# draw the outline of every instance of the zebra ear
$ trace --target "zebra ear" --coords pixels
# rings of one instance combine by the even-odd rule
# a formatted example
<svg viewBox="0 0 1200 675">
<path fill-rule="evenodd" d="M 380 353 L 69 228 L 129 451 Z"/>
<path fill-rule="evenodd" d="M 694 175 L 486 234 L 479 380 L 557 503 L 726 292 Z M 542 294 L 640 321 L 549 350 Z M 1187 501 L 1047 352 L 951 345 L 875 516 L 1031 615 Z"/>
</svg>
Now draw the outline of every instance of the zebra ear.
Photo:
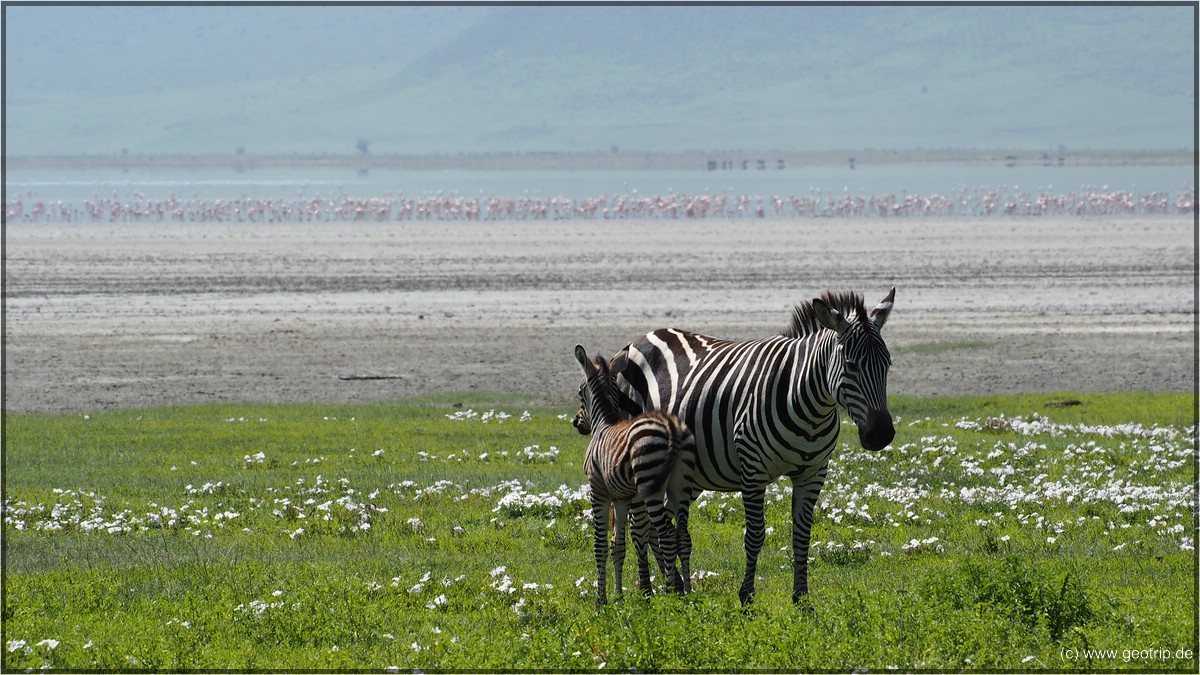
<svg viewBox="0 0 1200 675">
<path fill-rule="evenodd" d="M 896 288 L 892 287 L 888 295 L 871 311 L 869 316 L 877 328 L 882 328 L 889 316 L 893 306 Z"/>
<path fill-rule="evenodd" d="M 840 335 L 844 333 L 850 326 L 849 322 L 841 315 L 841 313 L 825 304 L 826 303 L 819 298 L 812 300 L 812 306 L 816 317 L 821 324 L 827 328 L 836 332 Z"/>
<path fill-rule="evenodd" d="M 609 371 L 609 366 L 608 361 L 601 353 L 597 353 L 592 361 L 594 370 L 598 371 L 603 377 L 608 377 Z"/>
<path fill-rule="evenodd" d="M 594 365 L 591 360 L 587 355 L 585 348 L 581 345 L 577 344 L 574 349 L 574 354 L 585 375 L 590 375 L 595 369 Z"/>
<path fill-rule="evenodd" d="M 625 368 L 628 362 L 628 354 L 627 350 L 623 350 L 614 355 L 614 356 L 609 363 L 610 371 L 620 372 Z"/>
</svg>

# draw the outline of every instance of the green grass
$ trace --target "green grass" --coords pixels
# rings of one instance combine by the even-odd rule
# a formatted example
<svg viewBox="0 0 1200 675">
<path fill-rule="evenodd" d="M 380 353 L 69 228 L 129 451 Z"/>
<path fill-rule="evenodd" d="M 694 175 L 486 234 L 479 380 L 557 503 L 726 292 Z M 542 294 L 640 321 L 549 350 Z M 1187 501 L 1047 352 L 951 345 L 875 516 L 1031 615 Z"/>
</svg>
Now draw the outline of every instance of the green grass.
<svg viewBox="0 0 1200 675">
<path fill-rule="evenodd" d="M 721 670 L 782 669 L 1139 669 L 1196 671 L 1194 397 L 1174 394 L 1058 394 L 948 399 L 892 398 L 898 433 L 891 450 L 873 454 L 856 447 L 847 428 L 818 507 L 810 556 L 810 597 L 791 604 L 789 483 L 780 481 L 767 494 L 769 532 L 760 563 L 757 602 L 746 612 L 736 602 L 743 561 L 741 498 L 706 492 L 693 507 L 695 592 L 688 597 L 629 595 L 597 610 L 581 461 L 586 443 L 561 416 L 575 411 L 510 396 L 437 397 L 370 406 L 200 406 L 61 416 L 7 415 L 5 433 L 5 575 L 3 668 L 126 669 Z M 512 416 L 483 420 L 489 409 Z"/>
</svg>

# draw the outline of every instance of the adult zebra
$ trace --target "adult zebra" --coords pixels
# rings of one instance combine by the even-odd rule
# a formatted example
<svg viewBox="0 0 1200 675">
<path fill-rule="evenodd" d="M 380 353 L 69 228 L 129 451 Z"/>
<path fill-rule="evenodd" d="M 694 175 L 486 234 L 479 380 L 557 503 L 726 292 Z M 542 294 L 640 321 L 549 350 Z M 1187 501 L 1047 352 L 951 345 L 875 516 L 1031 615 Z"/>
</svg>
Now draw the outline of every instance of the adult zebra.
<svg viewBox="0 0 1200 675">
<path fill-rule="evenodd" d="M 793 602 L 807 593 L 807 565 L 814 506 L 827 474 L 828 460 L 840 431 L 838 404 L 845 408 L 856 425 L 862 447 L 881 451 L 896 435 L 886 400 L 886 378 L 892 360 L 880 332 L 894 304 L 895 287 L 869 314 L 859 293 L 829 293 L 794 308 L 791 324 L 782 335 L 757 340 L 729 341 L 674 329 L 659 329 L 636 339 L 613 357 L 610 365 L 617 382 L 623 414 L 632 416 L 647 410 L 662 410 L 677 415 L 695 433 L 697 460 L 695 483 L 701 489 L 742 493 L 746 522 L 744 542 L 747 569 L 738 596 L 744 605 L 753 599 L 757 560 L 765 538 L 764 507 L 765 487 L 784 474 L 793 481 L 792 512 Z M 577 414 L 575 424 L 582 434 L 590 431 Z"/>
</svg>

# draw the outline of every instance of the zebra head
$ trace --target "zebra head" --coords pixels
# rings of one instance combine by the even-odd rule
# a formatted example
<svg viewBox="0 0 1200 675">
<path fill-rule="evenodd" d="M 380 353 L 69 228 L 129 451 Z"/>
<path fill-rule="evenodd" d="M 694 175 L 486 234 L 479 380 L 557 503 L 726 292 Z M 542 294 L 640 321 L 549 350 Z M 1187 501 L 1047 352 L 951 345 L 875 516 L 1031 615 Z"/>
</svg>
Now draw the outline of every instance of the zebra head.
<svg viewBox="0 0 1200 675">
<path fill-rule="evenodd" d="M 582 436 L 591 433 L 596 422 L 603 421 L 611 424 L 617 420 L 615 382 L 611 374 L 607 360 L 598 354 L 594 359 L 588 357 L 585 349 L 580 345 L 576 345 L 574 353 L 584 375 L 579 385 L 580 408 L 571 423 Z"/>
<path fill-rule="evenodd" d="M 580 381 L 579 390 L 580 407 L 576 414 L 572 420 L 572 424 L 581 435 L 587 435 L 591 433 L 592 429 L 585 410 L 584 401 L 584 390 L 586 386 L 586 378 Z"/>
<path fill-rule="evenodd" d="M 627 408 L 623 409 L 617 374 L 626 366 L 628 357 L 627 352 L 628 346 L 607 362 L 612 395 L 613 406 L 620 418 L 629 418 L 637 414 L 638 410 L 631 411 Z M 591 425 L 583 404 L 585 389 L 587 385 L 586 368 L 585 377 L 580 381 L 579 390 L 580 407 L 573 419 L 572 424 L 582 436 L 592 433 Z M 603 360 L 598 354 L 596 359 Z"/>
<path fill-rule="evenodd" d="M 829 370 L 829 382 L 838 402 L 847 410 L 857 427 L 861 445 L 867 450 L 881 450 L 893 440 L 896 432 L 887 405 L 887 375 L 891 362 L 890 354 L 880 332 L 893 307 L 895 287 L 868 315 L 863 306 L 861 296 L 856 294 L 834 295 L 827 293 L 812 302 L 813 314 L 822 325 L 837 333 L 837 346 Z"/>
</svg>

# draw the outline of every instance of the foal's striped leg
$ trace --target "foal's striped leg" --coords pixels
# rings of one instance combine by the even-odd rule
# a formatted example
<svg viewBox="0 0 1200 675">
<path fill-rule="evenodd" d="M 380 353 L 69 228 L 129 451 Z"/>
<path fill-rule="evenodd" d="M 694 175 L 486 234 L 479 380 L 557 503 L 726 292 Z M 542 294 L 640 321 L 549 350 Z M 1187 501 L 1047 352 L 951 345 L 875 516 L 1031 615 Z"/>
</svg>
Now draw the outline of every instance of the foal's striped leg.
<svg viewBox="0 0 1200 675">
<path fill-rule="evenodd" d="M 592 508 L 594 539 L 594 553 L 597 570 L 597 605 L 603 605 L 607 603 L 606 588 L 606 574 L 608 553 L 609 501 L 600 497 L 593 490 Z"/>
<path fill-rule="evenodd" d="M 654 526 L 657 537 L 657 544 L 654 548 L 654 554 L 663 573 L 667 587 L 678 592 L 682 592 L 682 584 L 675 564 L 676 550 L 676 529 L 671 520 L 664 503 L 664 495 L 660 492 L 655 494 L 651 494 L 643 498 L 649 520 Z"/>
<path fill-rule="evenodd" d="M 638 563 L 638 570 L 636 586 L 649 596 L 653 592 L 648 561 L 648 548 L 654 548 L 657 552 L 658 546 L 654 540 L 654 536 L 645 503 L 639 499 L 635 499 L 630 508 L 630 513 L 632 521 L 631 528 L 635 551 Z"/>
<path fill-rule="evenodd" d="M 619 598 L 623 597 L 623 566 L 626 550 L 626 536 L 625 529 L 628 522 L 629 502 L 619 501 L 614 501 L 614 519 L 612 537 L 612 556 L 614 572 L 614 594 Z"/>
<path fill-rule="evenodd" d="M 690 504 L 692 500 L 692 490 L 689 486 L 674 493 L 668 492 L 667 507 L 668 515 L 674 514 L 675 528 L 675 548 L 679 563 L 680 586 L 678 590 L 683 593 L 691 593 L 690 570 L 690 557 L 692 545 L 688 524 Z"/>
</svg>

